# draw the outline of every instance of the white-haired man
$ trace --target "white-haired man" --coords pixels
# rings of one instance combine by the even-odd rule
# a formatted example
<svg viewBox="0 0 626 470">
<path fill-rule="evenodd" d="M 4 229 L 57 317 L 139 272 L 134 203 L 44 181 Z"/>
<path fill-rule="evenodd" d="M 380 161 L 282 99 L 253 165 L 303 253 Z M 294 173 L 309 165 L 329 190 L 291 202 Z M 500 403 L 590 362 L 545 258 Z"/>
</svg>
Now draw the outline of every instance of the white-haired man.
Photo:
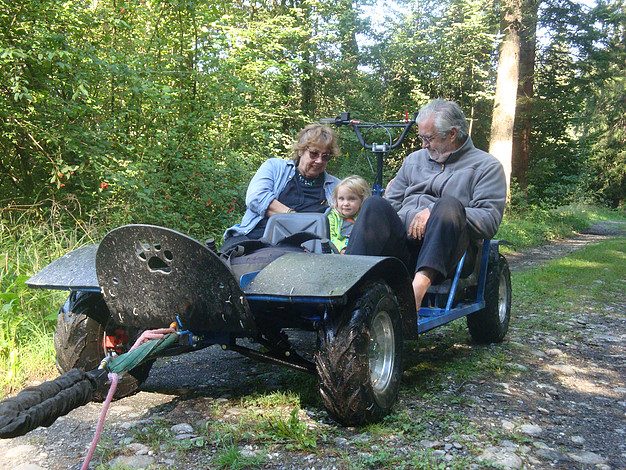
<svg viewBox="0 0 626 470">
<path fill-rule="evenodd" d="M 416 119 L 423 148 L 408 155 L 399 171 L 387 188 L 384 198 L 371 197 L 366 200 L 354 227 L 346 254 L 394 256 L 402 260 L 409 272 L 414 272 L 413 287 L 417 310 L 430 284 L 438 284 L 449 276 L 473 240 L 494 237 L 502 219 L 506 197 L 506 181 L 502 166 L 495 157 L 475 147 L 469 135 L 466 118 L 458 104 L 452 101 L 436 99 L 421 108 Z"/>
</svg>

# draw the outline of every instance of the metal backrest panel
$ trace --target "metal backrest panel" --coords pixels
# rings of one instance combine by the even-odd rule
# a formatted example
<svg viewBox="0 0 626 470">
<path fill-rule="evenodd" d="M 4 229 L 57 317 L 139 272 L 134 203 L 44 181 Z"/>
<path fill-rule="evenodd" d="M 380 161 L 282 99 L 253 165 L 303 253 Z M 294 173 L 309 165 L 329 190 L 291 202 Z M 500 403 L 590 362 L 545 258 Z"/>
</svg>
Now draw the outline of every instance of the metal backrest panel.
<svg viewBox="0 0 626 470">
<path fill-rule="evenodd" d="M 246 300 L 236 280 L 230 271 L 218 257 L 203 245 L 190 237 L 170 229 L 148 225 L 127 225 L 109 232 L 101 242 L 96 255 L 96 272 L 106 303 L 112 314 L 120 323 L 140 328 L 167 327 L 178 315 L 185 328 L 197 333 L 212 331 L 231 333 L 255 332 L 256 328 Z"/>
<path fill-rule="evenodd" d="M 291 235 L 304 232 L 311 233 L 320 237 L 320 239 L 329 239 L 329 224 L 326 215 L 321 213 L 298 213 L 296 214 L 278 214 L 271 216 L 268 220 L 263 237 L 264 240 L 273 245 L 275 245 Z M 322 246 L 320 240 L 311 240 L 302 244 L 308 251 L 316 253 L 322 253 Z"/>
</svg>

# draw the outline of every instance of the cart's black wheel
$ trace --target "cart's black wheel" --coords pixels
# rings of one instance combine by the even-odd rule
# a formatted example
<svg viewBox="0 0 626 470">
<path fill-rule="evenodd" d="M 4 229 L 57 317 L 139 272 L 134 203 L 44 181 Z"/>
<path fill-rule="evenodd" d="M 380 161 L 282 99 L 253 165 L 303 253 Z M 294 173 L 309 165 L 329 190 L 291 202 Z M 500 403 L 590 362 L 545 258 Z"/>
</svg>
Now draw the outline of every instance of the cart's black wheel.
<svg viewBox="0 0 626 470">
<path fill-rule="evenodd" d="M 319 377 L 319 386 L 322 399 L 330 415 L 337 421 L 345 425 L 359 425 L 376 422 L 389 413 L 397 398 L 402 372 L 402 336 L 400 310 L 398 302 L 390 287 L 384 282 L 378 281 L 364 284 L 360 289 L 356 297 L 336 320 L 322 326 L 319 332 L 319 349 L 314 357 Z"/>
<path fill-rule="evenodd" d="M 85 292 L 73 292 L 61 308 L 57 320 L 57 325 L 54 336 L 57 369 L 63 374 L 73 368 L 79 368 L 87 371 L 96 369 L 104 356 L 104 348 L 105 332 L 115 330 L 110 323 L 110 314 L 101 294 Z M 124 374 L 118 385 L 114 398 L 119 399 L 139 392 L 139 387 L 146 379 L 154 361 L 149 361 Z M 128 347 L 141 333 L 135 329 L 129 328 L 124 330 L 128 336 Z M 94 401 L 103 401 L 106 396 L 106 390 L 96 390 L 94 394 Z"/>
<path fill-rule="evenodd" d="M 511 297 L 512 293 L 510 271 L 505 256 L 499 255 L 495 263 L 490 261 L 487 276 L 485 291 L 485 308 L 467 316 L 467 323 L 470 334 L 476 343 L 488 343 L 501 342 L 507 333 L 510 319 L 511 307 Z"/>
</svg>

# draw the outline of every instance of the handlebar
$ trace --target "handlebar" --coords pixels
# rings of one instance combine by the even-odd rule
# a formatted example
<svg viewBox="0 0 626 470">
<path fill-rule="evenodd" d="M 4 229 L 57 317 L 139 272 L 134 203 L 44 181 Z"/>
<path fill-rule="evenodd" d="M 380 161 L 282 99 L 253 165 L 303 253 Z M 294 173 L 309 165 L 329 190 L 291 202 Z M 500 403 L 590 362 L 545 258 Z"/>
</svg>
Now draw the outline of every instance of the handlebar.
<svg viewBox="0 0 626 470">
<path fill-rule="evenodd" d="M 340 126 L 351 126 L 359 142 L 362 147 L 375 153 L 386 153 L 398 147 L 403 142 L 412 126 L 415 124 L 417 113 L 409 121 L 407 112 L 405 119 L 401 121 L 368 122 L 352 119 L 350 117 L 350 113 L 343 111 L 340 115 L 334 118 L 324 118 L 320 119 L 320 124 Z M 390 142 L 381 144 L 367 142 L 361 130 L 370 130 L 373 129 L 385 129 L 390 137 Z M 402 129 L 401 134 L 394 140 L 391 138 L 390 129 Z"/>
<path fill-rule="evenodd" d="M 382 196 L 384 190 L 382 186 L 383 168 L 383 159 L 386 154 L 400 146 L 406 137 L 409 131 L 416 121 L 417 113 L 410 120 L 407 112 L 404 120 L 400 121 L 367 122 L 351 119 L 349 112 L 343 112 L 335 118 L 324 118 L 319 120 L 320 124 L 340 126 L 350 126 L 353 130 L 360 144 L 363 148 L 371 151 L 375 154 L 377 161 L 376 175 L 372 190 L 374 194 Z M 389 142 L 380 144 L 367 142 L 362 131 L 374 130 L 372 129 L 382 129 L 386 131 L 389 138 Z M 402 129 L 400 135 L 394 140 L 390 131 L 392 129 Z"/>
</svg>

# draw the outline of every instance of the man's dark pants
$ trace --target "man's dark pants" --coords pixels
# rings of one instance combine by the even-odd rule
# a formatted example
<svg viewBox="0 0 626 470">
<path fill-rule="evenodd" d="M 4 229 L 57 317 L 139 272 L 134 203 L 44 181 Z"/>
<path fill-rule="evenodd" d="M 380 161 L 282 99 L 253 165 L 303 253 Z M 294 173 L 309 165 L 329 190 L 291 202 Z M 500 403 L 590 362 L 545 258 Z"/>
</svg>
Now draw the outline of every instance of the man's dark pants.
<svg viewBox="0 0 626 470">
<path fill-rule="evenodd" d="M 456 198 L 445 196 L 440 198 L 433 206 L 427 223 L 424 237 L 421 242 L 408 238 L 404 224 L 389 202 L 379 196 L 372 196 L 365 201 L 360 211 L 349 240 L 346 254 L 389 256 L 397 257 L 406 265 L 408 272 L 416 272 L 425 268 L 430 268 L 440 273 L 434 283 L 438 283 L 447 278 L 454 269 L 468 247 L 470 238 L 467 226 L 465 208 Z"/>
</svg>

